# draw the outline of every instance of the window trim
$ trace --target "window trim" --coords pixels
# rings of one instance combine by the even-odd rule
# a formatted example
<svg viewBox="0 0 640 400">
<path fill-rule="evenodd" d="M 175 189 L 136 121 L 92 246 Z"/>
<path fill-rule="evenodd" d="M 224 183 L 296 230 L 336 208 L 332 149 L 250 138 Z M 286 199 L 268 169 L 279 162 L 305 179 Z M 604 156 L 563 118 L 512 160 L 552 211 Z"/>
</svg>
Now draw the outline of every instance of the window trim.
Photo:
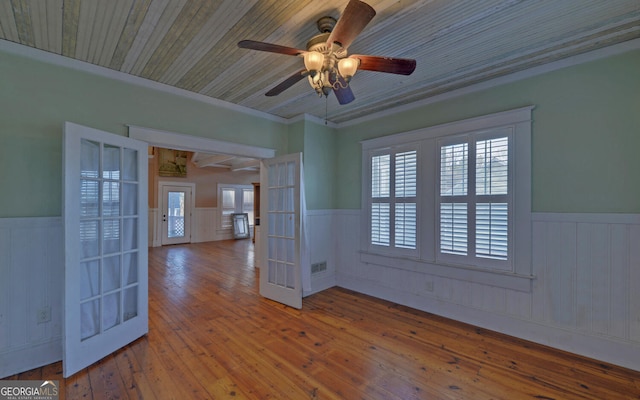
<svg viewBox="0 0 640 400">
<path fill-rule="evenodd" d="M 439 151 L 442 146 L 465 143 L 469 144 L 468 194 L 454 197 L 453 202 L 457 202 L 455 198 L 465 198 L 467 204 L 471 204 L 468 209 L 474 211 L 468 215 L 468 221 L 472 221 L 466 226 L 470 230 L 468 248 L 470 254 L 464 255 L 449 254 L 440 252 L 441 236 L 436 233 L 436 259 L 441 263 L 459 264 L 463 266 L 470 266 L 467 260 L 474 260 L 473 268 L 485 268 L 491 270 L 513 272 L 514 268 L 514 250 L 515 242 L 513 238 L 515 223 L 514 211 L 515 201 L 514 191 L 516 186 L 513 167 L 508 169 L 508 187 L 512 189 L 508 193 L 499 195 L 478 195 L 476 188 L 477 171 L 474 165 L 476 160 L 475 144 L 481 141 L 507 137 L 510 143 L 514 142 L 515 130 L 512 126 L 494 128 L 438 138 L 436 142 L 437 157 L 436 168 L 440 169 L 441 156 Z M 507 251 L 507 260 L 498 260 L 491 258 L 480 257 L 473 254 L 476 249 L 476 215 L 474 210 L 479 201 L 479 197 L 487 197 L 495 199 L 503 198 L 510 206 L 508 212 L 508 234 L 510 246 Z M 436 207 L 442 204 L 440 190 L 441 175 L 436 173 L 435 201 Z M 511 166 L 515 165 L 515 154 L 513 147 L 509 145 L 509 158 Z M 439 209 L 435 209 L 436 227 L 440 229 L 440 216 Z"/>
<path fill-rule="evenodd" d="M 371 157 L 369 157 L 366 163 L 369 171 L 371 170 L 371 161 L 372 157 L 381 155 L 390 154 L 390 166 L 393 168 L 389 171 L 390 175 L 389 187 L 390 185 L 390 194 L 387 201 L 379 201 L 377 202 L 389 204 L 389 233 L 389 246 L 382 246 L 369 243 L 369 238 L 371 237 L 371 231 L 367 227 L 367 238 L 364 239 L 369 245 L 370 248 L 376 252 L 381 252 L 387 254 L 403 255 L 417 257 L 419 246 L 419 237 L 416 237 L 416 249 L 396 247 L 395 242 L 395 206 L 399 203 L 406 203 L 402 199 L 395 196 L 395 169 L 392 167 L 396 165 L 396 154 L 415 150 L 419 154 L 418 144 L 409 143 L 385 149 L 377 149 L 371 152 Z M 420 198 L 419 187 L 415 196 L 407 197 L 415 200 L 407 202 L 419 204 Z M 371 210 L 373 202 L 373 198 L 368 198 L 367 211 L 369 217 Z M 367 191 L 371 193 L 371 180 L 369 179 L 367 183 Z M 416 160 L 418 171 L 420 168 L 420 159 Z M 419 216 L 417 223 L 419 225 Z"/>
<path fill-rule="evenodd" d="M 532 278 L 531 223 L 531 130 L 533 105 L 416 130 L 362 141 L 361 253 L 360 258 L 363 263 L 379 265 L 474 282 L 481 282 L 501 287 L 522 291 L 530 291 Z M 509 172 L 513 187 L 512 232 L 512 245 L 509 250 L 512 264 L 509 270 L 488 267 L 484 265 L 462 265 L 436 257 L 439 231 L 436 198 L 439 192 L 437 185 L 439 173 L 439 140 L 465 134 L 477 134 L 481 132 L 512 127 L 510 152 L 513 162 Z M 370 157 L 373 152 L 407 146 L 415 143 L 419 148 L 418 174 L 420 182 L 417 195 L 422 211 L 418 210 L 418 250 L 413 254 L 374 248 L 369 244 L 370 170 Z"/>
<path fill-rule="evenodd" d="M 240 210 L 243 210 L 242 198 L 242 194 L 244 190 L 249 190 L 254 192 L 254 187 L 250 184 L 231 184 L 217 183 L 217 228 L 220 231 L 231 231 L 233 226 L 225 227 L 223 224 L 223 218 L 222 193 L 224 189 L 233 189 L 235 192 L 235 208 L 234 213 L 243 212 L 247 211 L 238 211 L 238 206 L 237 202 L 240 197 Z M 250 230 L 253 226 L 252 218 L 249 218 Z M 255 192 L 254 194 L 254 203 L 255 201 Z"/>
</svg>

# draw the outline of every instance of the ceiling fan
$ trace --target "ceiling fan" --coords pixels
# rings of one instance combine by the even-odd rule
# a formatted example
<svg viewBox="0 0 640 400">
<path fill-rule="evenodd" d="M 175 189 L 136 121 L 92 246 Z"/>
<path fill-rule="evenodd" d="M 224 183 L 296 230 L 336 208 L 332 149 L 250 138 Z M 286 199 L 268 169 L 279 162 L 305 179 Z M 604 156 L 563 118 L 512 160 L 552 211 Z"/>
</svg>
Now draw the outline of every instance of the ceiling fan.
<svg viewBox="0 0 640 400">
<path fill-rule="evenodd" d="M 316 23 L 321 33 L 313 37 L 308 41 L 306 50 L 251 40 L 243 40 L 238 43 L 238 47 L 287 55 L 303 57 L 305 68 L 295 73 L 268 91 L 265 96 L 276 96 L 306 77 L 319 96 L 327 96 L 333 90 L 340 105 L 352 102 L 355 98 L 350 87 L 349 82 L 358 69 L 363 70 L 405 75 L 410 75 L 416 69 L 416 61 L 412 59 L 385 57 L 366 55 L 347 55 L 347 50 L 349 46 L 376 14 L 375 10 L 369 5 L 359 0 L 350 0 L 338 21 L 331 17 L 322 17 Z"/>
</svg>

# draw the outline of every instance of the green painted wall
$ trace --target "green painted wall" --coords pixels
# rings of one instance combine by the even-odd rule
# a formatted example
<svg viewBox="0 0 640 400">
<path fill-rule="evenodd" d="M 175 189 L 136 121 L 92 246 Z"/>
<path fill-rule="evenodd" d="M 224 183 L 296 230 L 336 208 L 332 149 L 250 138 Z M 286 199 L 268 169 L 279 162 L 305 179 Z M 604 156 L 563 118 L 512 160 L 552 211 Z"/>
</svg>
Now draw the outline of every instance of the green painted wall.
<svg viewBox="0 0 640 400">
<path fill-rule="evenodd" d="M 126 124 L 135 125 L 198 136 L 276 149 L 279 155 L 287 152 L 287 126 L 280 123 L 183 97 L 37 61 L 12 54 L 0 52 L 0 167 L 0 184 L 3 189 L 0 198 L 0 217 L 61 216 L 62 129 L 64 121 L 70 121 L 121 135 L 126 135 Z"/>
<path fill-rule="evenodd" d="M 336 134 L 335 129 L 309 121 L 301 121 L 290 125 L 288 132 L 288 153 L 294 153 L 299 152 L 303 153 L 303 158 L 306 204 L 308 210 L 329 209 L 336 208 L 336 196 L 337 190 L 335 189 L 336 179 Z"/>
<path fill-rule="evenodd" d="M 336 196 L 337 192 L 336 188 L 337 172 L 336 149 L 336 133 L 334 129 L 326 126 L 307 121 L 305 125 L 304 159 L 306 204 L 308 209 L 332 209 L 337 207 Z"/>
<path fill-rule="evenodd" d="M 432 126 L 444 123 L 530 105 L 536 106 L 533 112 L 532 159 L 532 208 L 536 212 L 633 213 L 640 212 L 640 124 L 640 50 L 548 73 L 517 82 L 432 104 L 388 118 L 379 119 L 341 129 L 337 137 L 338 149 L 337 161 L 340 172 L 337 182 L 337 208 L 360 208 L 361 182 L 361 140 Z"/>
</svg>

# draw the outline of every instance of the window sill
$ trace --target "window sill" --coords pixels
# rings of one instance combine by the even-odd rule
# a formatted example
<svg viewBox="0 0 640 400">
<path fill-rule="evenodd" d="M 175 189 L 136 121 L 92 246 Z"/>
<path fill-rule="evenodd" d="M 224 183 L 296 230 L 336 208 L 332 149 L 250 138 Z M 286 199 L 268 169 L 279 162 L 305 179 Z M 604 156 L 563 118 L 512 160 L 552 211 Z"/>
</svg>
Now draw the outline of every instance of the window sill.
<svg viewBox="0 0 640 400">
<path fill-rule="evenodd" d="M 536 277 L 532 275 L 525 275 L 502 271 L 481 269 L 470 267 L 452 265 L 438 264 L 410 258 L 382 255 L 364 251 L 360 251 L 360 261 L 366 264 L 371 264 L 422 273 L 497 287 L 524 292 L 531 292 L 532 286 L 532 282 Z"/>
</svg>

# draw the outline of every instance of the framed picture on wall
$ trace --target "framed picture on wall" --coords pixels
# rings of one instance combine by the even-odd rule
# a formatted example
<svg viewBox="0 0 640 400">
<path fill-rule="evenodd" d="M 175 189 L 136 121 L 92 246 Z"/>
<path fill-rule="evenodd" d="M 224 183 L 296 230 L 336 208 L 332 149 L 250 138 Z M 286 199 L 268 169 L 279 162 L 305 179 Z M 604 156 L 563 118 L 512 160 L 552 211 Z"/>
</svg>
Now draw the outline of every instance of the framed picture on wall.
<svg viewBox="0 0 640 400">
<path fill-rule="evenodd" d="M 159 176 L 166 177 L 187 177 L 187 152 L 178 150 L 160 148 L 158 152 L 159 156 Z"/>
</svg>

